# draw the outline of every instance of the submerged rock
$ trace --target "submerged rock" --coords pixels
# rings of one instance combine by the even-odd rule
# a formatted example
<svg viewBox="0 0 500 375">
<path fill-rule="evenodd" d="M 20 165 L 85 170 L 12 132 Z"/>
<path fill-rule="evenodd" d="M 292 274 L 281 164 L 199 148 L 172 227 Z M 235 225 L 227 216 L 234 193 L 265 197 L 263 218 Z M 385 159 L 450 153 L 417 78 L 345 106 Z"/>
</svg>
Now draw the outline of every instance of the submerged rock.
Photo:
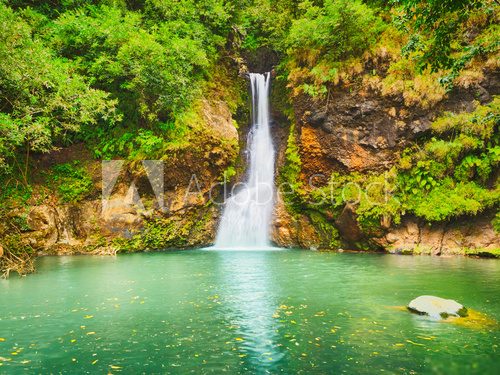
<svg viewBox="0 0 500 375">
<path fill-rule="evenodd" d="M 449 316 L 463 317 L 467 316 L 467 309 L 462 305 L 454 300 L 441 298 L 434 296 L 420 296 L 409 302 L 408 309 L 412 312 L 423 315 L 428 315 L 437 318 L 446 318 Z"/>
</svg>

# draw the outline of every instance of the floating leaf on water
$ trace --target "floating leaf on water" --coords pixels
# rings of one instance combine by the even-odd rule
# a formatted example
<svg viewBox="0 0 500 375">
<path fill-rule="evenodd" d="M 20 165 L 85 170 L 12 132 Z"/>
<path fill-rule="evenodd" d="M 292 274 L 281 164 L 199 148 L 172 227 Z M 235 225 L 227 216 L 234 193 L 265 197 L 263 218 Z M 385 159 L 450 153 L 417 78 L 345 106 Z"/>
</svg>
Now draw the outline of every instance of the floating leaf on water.
<svg viewBox="0 0 500 375">
<path fill-rule="evenodd" d="M 92 331 L 91 332 L 87 332 L 87 335 L 93 335 L 97 333 L 93 331 Z"/>
<path fill-rule="evenodd" d="M 423 344 L 414 342 L 410 340 L 407 340 L 405 341 L 414 345 L 421 346 L 426 346 Z"/>
<path fill-rule="evenodd" d="M 500 323 L 493 318 L 473 309 L 468 309 L 468 313 L 467 317 L 451 317 L 442 321 L 454 324 L 473 329 L 479 330 L 496 329 L 500 328 Z"/>
<path fill-rule="evenodd" d="M 85 314 L 84 319 L 90 319 L 94 317 L 93 315 L 86 315 Z"/>
<path fill-rule="evenodd" d="M 122 367 L 114 365 L 110 365 L 110 368 L 114 370 L 118 370 L 122 369 Z"/>
<path fill-rule="evenodd" d="M 244 341 L 244 339 L 240 337 L 235 338 L 236 341 Z"/>
<path fill-rule="evenodd" d="M 0 337 L 0 342 L 4 342 L 7 340 L 4 338 Z"/>
<path fill-rule="evenodd" d="M 95 365 L 98 361 L 99 360 L 94 360 L 92 363 L 92 365 Z"/>
</svg>

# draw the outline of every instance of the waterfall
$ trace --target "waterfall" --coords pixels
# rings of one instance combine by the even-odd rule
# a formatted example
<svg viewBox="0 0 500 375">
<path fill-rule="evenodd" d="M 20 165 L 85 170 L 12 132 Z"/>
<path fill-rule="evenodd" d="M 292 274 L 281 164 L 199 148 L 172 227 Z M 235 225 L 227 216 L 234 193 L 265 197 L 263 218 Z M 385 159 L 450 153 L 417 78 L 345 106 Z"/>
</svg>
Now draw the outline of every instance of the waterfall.
<svg viewBox="0 0 500 375">
<path fill-rule="evenodd" d="M 260 74 L 250 72 L 250 78 L 252 98 L 252 124 L 248 139 L 248 145 L 247 152 L 249 156 L 249 164 L 247 178 L 245 182 L 237 184 L 233 189 L 235 193 L 227 200 L 219 227 L 215 247 L 231 249 L 240 248 L 262 248 L 269 247 L 269 233 L 274 201 L 274 173 L 275 153 L 270 131 L 269 96 L 270 81 L 271 77 L 270 73 Z"/>
</svg>

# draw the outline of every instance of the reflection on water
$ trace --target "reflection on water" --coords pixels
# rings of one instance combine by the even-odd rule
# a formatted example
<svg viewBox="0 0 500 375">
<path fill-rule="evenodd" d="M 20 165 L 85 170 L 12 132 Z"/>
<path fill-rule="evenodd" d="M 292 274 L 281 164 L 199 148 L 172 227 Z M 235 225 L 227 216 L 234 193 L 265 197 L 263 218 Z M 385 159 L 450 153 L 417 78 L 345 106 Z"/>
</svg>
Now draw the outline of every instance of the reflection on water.
<svg viewBox="0 0 500 375">
<path fill-rule="evenodd" d="M 218 253 L 218 266 L 217 273 L 221 279 L 221 297 L 224 307 L 225 319 L 233 325 L 238 336 L 235 340 L 241 357 L 245 363 L 246 370 L 251 370 L 252 372 L 271 371 L 276 368 L 284 356 L 282 348 L 278 341 L 279 322 L 272 317 L 280 306 L 276 296 L 280 294 L 279 287 L 274 281 L 273 272 L 268 262 L 269 253 L 264 251 L 252 252 L 236 252 L 224 251 Z"/>
<path fill-rule="evenodd" d="M 290 250 L 286 251 L 185 251 L 112 257 L 39 258 L 39 272 L 28 277 L 0 281 L 0 373 L 72 373 L 237 374 L 372 374 L 376 373 L 461 374 L 500 374 L 498 358 L 499 329 L 497 324 L 484 324 L 483 315 L 478 315 L 482 329 L 457 323 L 442 323 L 387 306 L 403 306 L 418 295 L 431 294 L 454 299 L 494 321 L 500 320 L 500 261 L 457 258 L 412 257 L 359 254 L 338 254 Z"/>
</svg>

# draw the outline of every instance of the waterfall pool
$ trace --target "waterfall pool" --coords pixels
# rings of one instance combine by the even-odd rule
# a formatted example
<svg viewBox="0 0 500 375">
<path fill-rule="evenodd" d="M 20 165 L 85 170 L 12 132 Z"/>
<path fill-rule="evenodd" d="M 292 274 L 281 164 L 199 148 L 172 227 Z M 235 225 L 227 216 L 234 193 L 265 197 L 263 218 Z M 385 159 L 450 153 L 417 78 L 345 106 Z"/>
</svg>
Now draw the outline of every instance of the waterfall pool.
<svg viewBox="0 0 500 375">
<path fill-rule="evenodd" d="M 493 374 L 499 372 L 499 326 L 471 327 L 438 321 L 412 314 L 399 308 L 418 295 L 431 294 L 454 299 L 494 320 L 500 320 L 500 261 L 486 259 L 419 257 L 372 254 L 327 253 L 295 250 L 273 251 L 207 251 L 194 250 L 99 257 L 45 257 L 38 260 L 38 273 L 22 278 L 16 276 L 0 281 L 0 373 L 148 373 L 195 374 L 214 373 L 283 374 L 378 373 Z"/>
</svg>

